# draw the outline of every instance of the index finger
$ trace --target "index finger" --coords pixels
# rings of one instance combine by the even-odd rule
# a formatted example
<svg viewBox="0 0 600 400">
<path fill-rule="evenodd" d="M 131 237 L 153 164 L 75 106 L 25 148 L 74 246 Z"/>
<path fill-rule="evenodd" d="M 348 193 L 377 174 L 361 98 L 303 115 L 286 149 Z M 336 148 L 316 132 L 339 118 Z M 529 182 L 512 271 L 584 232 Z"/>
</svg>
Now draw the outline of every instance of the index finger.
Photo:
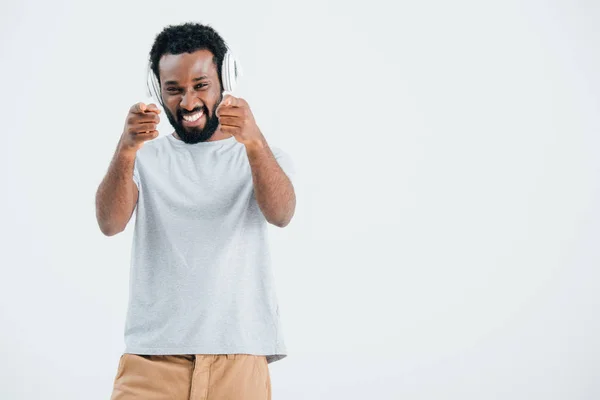
<svg viewBox="0 0 600 400">
<path fill-rule="evenodd" d="M 223 99 L 221 103 L 224 106 L 237 107 L 241 107 L 242 103 L 241 99 L 240 99 L 228 94 Z"/>
<path fill-rule="evenodd" d="M 130 108 L 130 112 L 139 114 L 143 114 L 145 111 L 147 107 L 145 103 L 141 102 L 135 104 Z"/>
<path fill-rule="evenodd" d="M 158 114 L 160 113 L 160 109 L 155 105 L 157 104 L 152 103 L 148 105 L 142 102 L 139 102 L 134 105 L 130 108 L 130 112 L 137 114 L 143 114 L 149 112 L 153 112 L 157 114 Z"/>
<path fill-rule="evenodd" d="M 156 104 L 152 103 L 147 106 L 145 111 L 148 112 L 154 112 L 157 114 L 159 114 L 161 111 Z"/>
</svg>

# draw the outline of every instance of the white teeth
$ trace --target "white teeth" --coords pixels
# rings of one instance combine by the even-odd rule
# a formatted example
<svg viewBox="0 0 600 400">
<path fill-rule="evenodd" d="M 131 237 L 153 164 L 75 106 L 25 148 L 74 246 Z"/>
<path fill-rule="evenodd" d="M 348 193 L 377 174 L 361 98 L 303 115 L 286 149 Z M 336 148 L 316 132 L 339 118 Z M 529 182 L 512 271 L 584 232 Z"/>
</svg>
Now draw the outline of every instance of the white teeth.
<svg viewBox="0 0 600 400">
<path fill-rule="evenodd" d="M 196 121 L 202 116 L 202 112 L 198 112 L 198 113 L 191 115 L 187 116 L 183 116 L 184 120 L 188 121 L 189 122 L 194 122 Z"/>
</svg>

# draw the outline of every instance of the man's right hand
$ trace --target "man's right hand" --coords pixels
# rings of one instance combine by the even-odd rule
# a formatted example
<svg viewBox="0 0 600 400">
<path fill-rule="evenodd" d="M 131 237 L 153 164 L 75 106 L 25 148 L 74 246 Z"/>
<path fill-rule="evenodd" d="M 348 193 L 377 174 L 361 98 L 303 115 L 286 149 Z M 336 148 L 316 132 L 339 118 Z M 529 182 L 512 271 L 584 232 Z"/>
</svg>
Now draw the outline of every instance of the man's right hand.
<svg viewBox="0 0 600 400">
<path fill-rule="evenodd" d="M 143 145 L 146 141 L 154 139 L 158 136 L 157 126 L 160 121 L 159 115 L 160 109 L 154 104 L 147 105 L 141 102 L 132 106 L 129 111 L 125 124 L 125 128 L 120 141 L 120 150 L 126 152 L 135 154 Z"/>
</svg>

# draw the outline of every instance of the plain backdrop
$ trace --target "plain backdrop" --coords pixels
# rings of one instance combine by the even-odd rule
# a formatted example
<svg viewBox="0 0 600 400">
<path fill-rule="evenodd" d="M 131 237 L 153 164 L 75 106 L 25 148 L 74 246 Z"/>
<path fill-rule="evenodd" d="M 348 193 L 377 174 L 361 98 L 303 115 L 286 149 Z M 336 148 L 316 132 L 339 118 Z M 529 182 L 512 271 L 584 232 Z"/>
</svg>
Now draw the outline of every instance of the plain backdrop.
<svg viewBox="0 0 600 400">
<path fill-rule="evenodd" d="M 288 152 L 296 164 L 298 208 L 291 226 L 270 229 L 276 283 L 289 357 L 271 365 L 274 399 L 486 399 L 594 400 L 600 398 L 600 116 L 600 3 L 594 0 L 534 1 L 393 1 L 375 0 L 92 2 L 30 0 L 2 2 L 0 22 L 1 241 L 0 262 L 0 399 L 108 400 L 121 351 L 128 294 L 129 262 L 133 225 L 115 237 L 103 237 L 95 220 L 95 192 L 109 165 L 131 104 L 145 99 L 146 59 L 155 35 L 166 25 L 192 21 L 210 24 L 222 34 L 242 63 L 244 74 L 236 94 L 247 99 L 268 142 Z M 161 136 L 171 133 L 168 123 L 160 125 Z"/>
</svg>

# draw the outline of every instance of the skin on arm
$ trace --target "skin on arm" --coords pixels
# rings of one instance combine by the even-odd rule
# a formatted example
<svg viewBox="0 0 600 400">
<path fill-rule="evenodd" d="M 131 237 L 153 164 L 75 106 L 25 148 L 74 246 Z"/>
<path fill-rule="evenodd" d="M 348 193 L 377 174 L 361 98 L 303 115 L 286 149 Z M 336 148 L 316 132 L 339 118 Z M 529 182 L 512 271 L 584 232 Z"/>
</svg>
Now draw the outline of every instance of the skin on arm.
<svg viewBox="0 0 600 400">
<path fill-rule="evenodd" d="M 100 229 L 105 236 L 112 236 L 123 231 L 130 220 L 138 200 L 139 193 L 136 185 L 133 180 L 133 173 L 135 158 L 135 153 L 122 152 L 117 149 L 112 160 L 107 173 L 101 183 L 96 194 L 96 216 Z"/>
<path fill-rule="evenodd" d="M 252 173 L 255 195 L 259 206 L 268 222 L 279 227 L 286 227 L 290 222 L 295 212 L 296 200 L 295 193 L 292 183 L 278 163 L 260 130 L 257 125 L 247 102 L 243 99 L 227 95 L 217 109 L 217 113 L 220 123 L 220 130 L 224 133 L 233 135 L 237 141 L 245 145 Z"/>
<path fill-rule="evenodd" d="M 103 179 L 96 193 L 96 216 L 101 232 L 107 236 L 112 236 L 123 231 L 130 219 L 136 206 L 139 194 L 138 189 L 133 179 L 133 175 L 137 151 L 141 148 L 146 141 L 156 138 L 158 134 L 156 127 L 160 120 L 158 116 L 160 112 L 156 105 L 152 104 L 137 103 L 130 108 L 126 121 L 124 131 L 120 139 L 107 173 Z"/>
<path fill-rule="evenodd" d="M 284 227 L 289 224 L 295 212 L 296 200 L 295 192 L 291 182 L 278 163 L 271 150 L 265 142 L 261 144 L 250 145 L 246 147 L 252 173 L 255 195 L 259 206 L 268 222 L 279 227 Z"/>
</svg>

